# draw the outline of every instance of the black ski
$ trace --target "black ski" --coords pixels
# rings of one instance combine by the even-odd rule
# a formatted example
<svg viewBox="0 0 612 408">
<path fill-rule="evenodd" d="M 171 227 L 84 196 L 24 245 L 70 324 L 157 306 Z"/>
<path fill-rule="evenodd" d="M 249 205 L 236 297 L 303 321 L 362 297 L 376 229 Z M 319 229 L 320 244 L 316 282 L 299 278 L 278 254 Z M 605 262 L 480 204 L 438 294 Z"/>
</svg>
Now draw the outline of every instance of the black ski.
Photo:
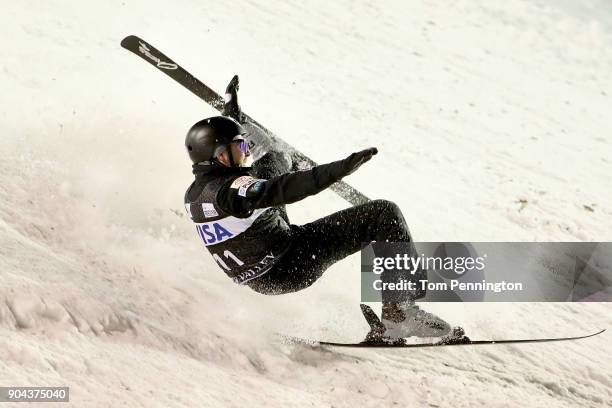
<svg viewBox="0 0 612 408">
<path fill-rule="evenodd" d="M 301 341 L 305 343 L 315 345 L 335 347 L 373 348 L 416 348 L 467 345 L 484 345 L 503 344 L 536 343 L 566 341 L 583 339 L 596 336 L 604 332 L 605 328 L 597 332 L 585 335 L 568 337 L 546 338 L 516 339 L 490 340 L 469 340 L 465 342 L 446 342 L 442 341 L 426 343 L 407 343 L 406 341 L 386 342 L 368 342 L 368 341 L 357 343 L 327 342 L 323 341 L 312 342 L 305 340 Z"/>
<path fill-rule="evenodd" d="M 145 41 L 136 36 L 132 35 L 121 40 L 121 46 L 137 55 L 169 76 L 216 109 L 220 111 L 223 109 L 224 101 L 220 95 L 196 78 L 174 61 Z M 314 161 L 281 139 L 251 117 L 243 113 L 244 118 L 248 125 L 254 126 L 264 132 L 279 149 L 289 152 L 297 162 L 299 169 L 311 168 L 316 165 Z M 345 182 L 341 181 L 329 187 L 345 200 L 354 205 L 365 203 L 369 200 L 366 196 Z"/>
<path fill-rule="evenodd" d="M 470 340 L 465 334 L 462 328 L 457 327 L 452 330 L 451 334 L 435 342 L 417 343 L 408 343 L 407 339 L 401 338 L 392 338 L 384 337 L 385 328 L 375 312 L 368 305 L 360 304 L 361 310 L 366 320 L 370 327 L 370 331 L 363 342 L 355 343 L 331 342 L 323 341 L 315 341 L 294 337 L 284 337 L 291 342 L 317 346 L 343 347 L 362 348 L 416 348 L 467 345 L 508 344 L 550 342 L 577 340 L 595 336 L 603 333 L 605 329 L 599 331 L 591 334 L 578 336 L 549 338 L 513 339 L 491 340 Z"/>
</svg>

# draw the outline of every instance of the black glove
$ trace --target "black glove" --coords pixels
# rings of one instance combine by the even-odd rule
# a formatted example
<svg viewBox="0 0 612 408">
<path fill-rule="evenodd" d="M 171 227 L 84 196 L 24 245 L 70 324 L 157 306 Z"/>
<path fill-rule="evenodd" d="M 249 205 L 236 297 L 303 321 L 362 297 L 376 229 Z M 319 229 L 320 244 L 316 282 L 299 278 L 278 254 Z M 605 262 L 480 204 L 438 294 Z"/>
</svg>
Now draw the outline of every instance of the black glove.
<svg viewBox="0 0 612 408">
<path fill-rule="evenodd" d="M 223 110 L 222 115 L 231 117 L 240 123 L 244 123 L 241 110 L 238 100 L 237 92 L 239 89 L 239 79 L 238 75 L 234 75 L 227 86 L 225 96 L 225 102 Z"/>
<path fill-rule="evenodd" d="M 375 156 L 378 152 L 377 148 L 373 147 L 352 154 L 343 160 L 345 175 L 350 175 L 355 171 L 363 164 L 371 159 L 374 154 Z"/>
</svg>

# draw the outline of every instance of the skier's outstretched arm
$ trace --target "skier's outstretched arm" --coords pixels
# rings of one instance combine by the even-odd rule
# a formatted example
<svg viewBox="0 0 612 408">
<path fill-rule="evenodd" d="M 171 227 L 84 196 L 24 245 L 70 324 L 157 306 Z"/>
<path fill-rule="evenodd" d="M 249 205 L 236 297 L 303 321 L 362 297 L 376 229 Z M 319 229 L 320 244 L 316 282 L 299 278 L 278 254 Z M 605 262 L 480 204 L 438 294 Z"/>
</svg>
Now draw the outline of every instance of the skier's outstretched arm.
<svg viewBox="0 0 612 408">
<path fill-rule="evenodd" d="M 222 189 L 220 193 L 226 196 L 225 202 L 232 198 L 232 212 L 241 212 L 248 210 L 293 203 L 320 192 L 339 180 L 355 171 L 364 163 L 371 159 L 377 152 L 377 148 L 370 148 L 352 154 L 345 159 L 313 167 L 312 169 L 287 173 L 267 180 L 254 178 L 246 176 L 240 177 L 232 181 L 227 188 Z"/>
</svg>

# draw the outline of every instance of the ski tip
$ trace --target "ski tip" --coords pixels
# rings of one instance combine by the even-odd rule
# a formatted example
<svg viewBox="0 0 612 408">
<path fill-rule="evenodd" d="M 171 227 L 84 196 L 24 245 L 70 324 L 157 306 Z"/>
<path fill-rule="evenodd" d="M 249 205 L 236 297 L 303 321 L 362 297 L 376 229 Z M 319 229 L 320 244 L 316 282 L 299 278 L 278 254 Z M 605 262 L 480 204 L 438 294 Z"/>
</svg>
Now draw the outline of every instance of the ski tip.
<svg viewBox="0 0 612 408">
<path fill-rule="evenodd" d="M 139 40 L 139 39 L 140 38 L 135 35 L 127 35 L 120 43 L 120 45 L 125 48 L 128 44 Z"/>
</svg>

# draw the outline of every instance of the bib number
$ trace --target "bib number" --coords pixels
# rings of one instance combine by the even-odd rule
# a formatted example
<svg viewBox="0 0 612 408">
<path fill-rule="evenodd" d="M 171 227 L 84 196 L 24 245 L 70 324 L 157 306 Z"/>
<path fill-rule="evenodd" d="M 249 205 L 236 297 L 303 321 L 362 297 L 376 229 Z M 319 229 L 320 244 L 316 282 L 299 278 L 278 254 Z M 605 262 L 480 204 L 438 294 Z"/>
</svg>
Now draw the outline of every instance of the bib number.
<svg viewBox="0 0 612 408">
<path fill-rule="evenodd" d="M 230 251 L 226 249 L 223 253 L 223 255 L 226 259 L 230 259 L 235 262 L 238 266 L 240 266 L 244 265 L 244 262 L 243 262 Z M 219 254 L 212 254 L 213 257 L 218 264 L 223 268 L 228 271 L 231 270 L 231 269 L 221 257 Z"/>
</svg>

